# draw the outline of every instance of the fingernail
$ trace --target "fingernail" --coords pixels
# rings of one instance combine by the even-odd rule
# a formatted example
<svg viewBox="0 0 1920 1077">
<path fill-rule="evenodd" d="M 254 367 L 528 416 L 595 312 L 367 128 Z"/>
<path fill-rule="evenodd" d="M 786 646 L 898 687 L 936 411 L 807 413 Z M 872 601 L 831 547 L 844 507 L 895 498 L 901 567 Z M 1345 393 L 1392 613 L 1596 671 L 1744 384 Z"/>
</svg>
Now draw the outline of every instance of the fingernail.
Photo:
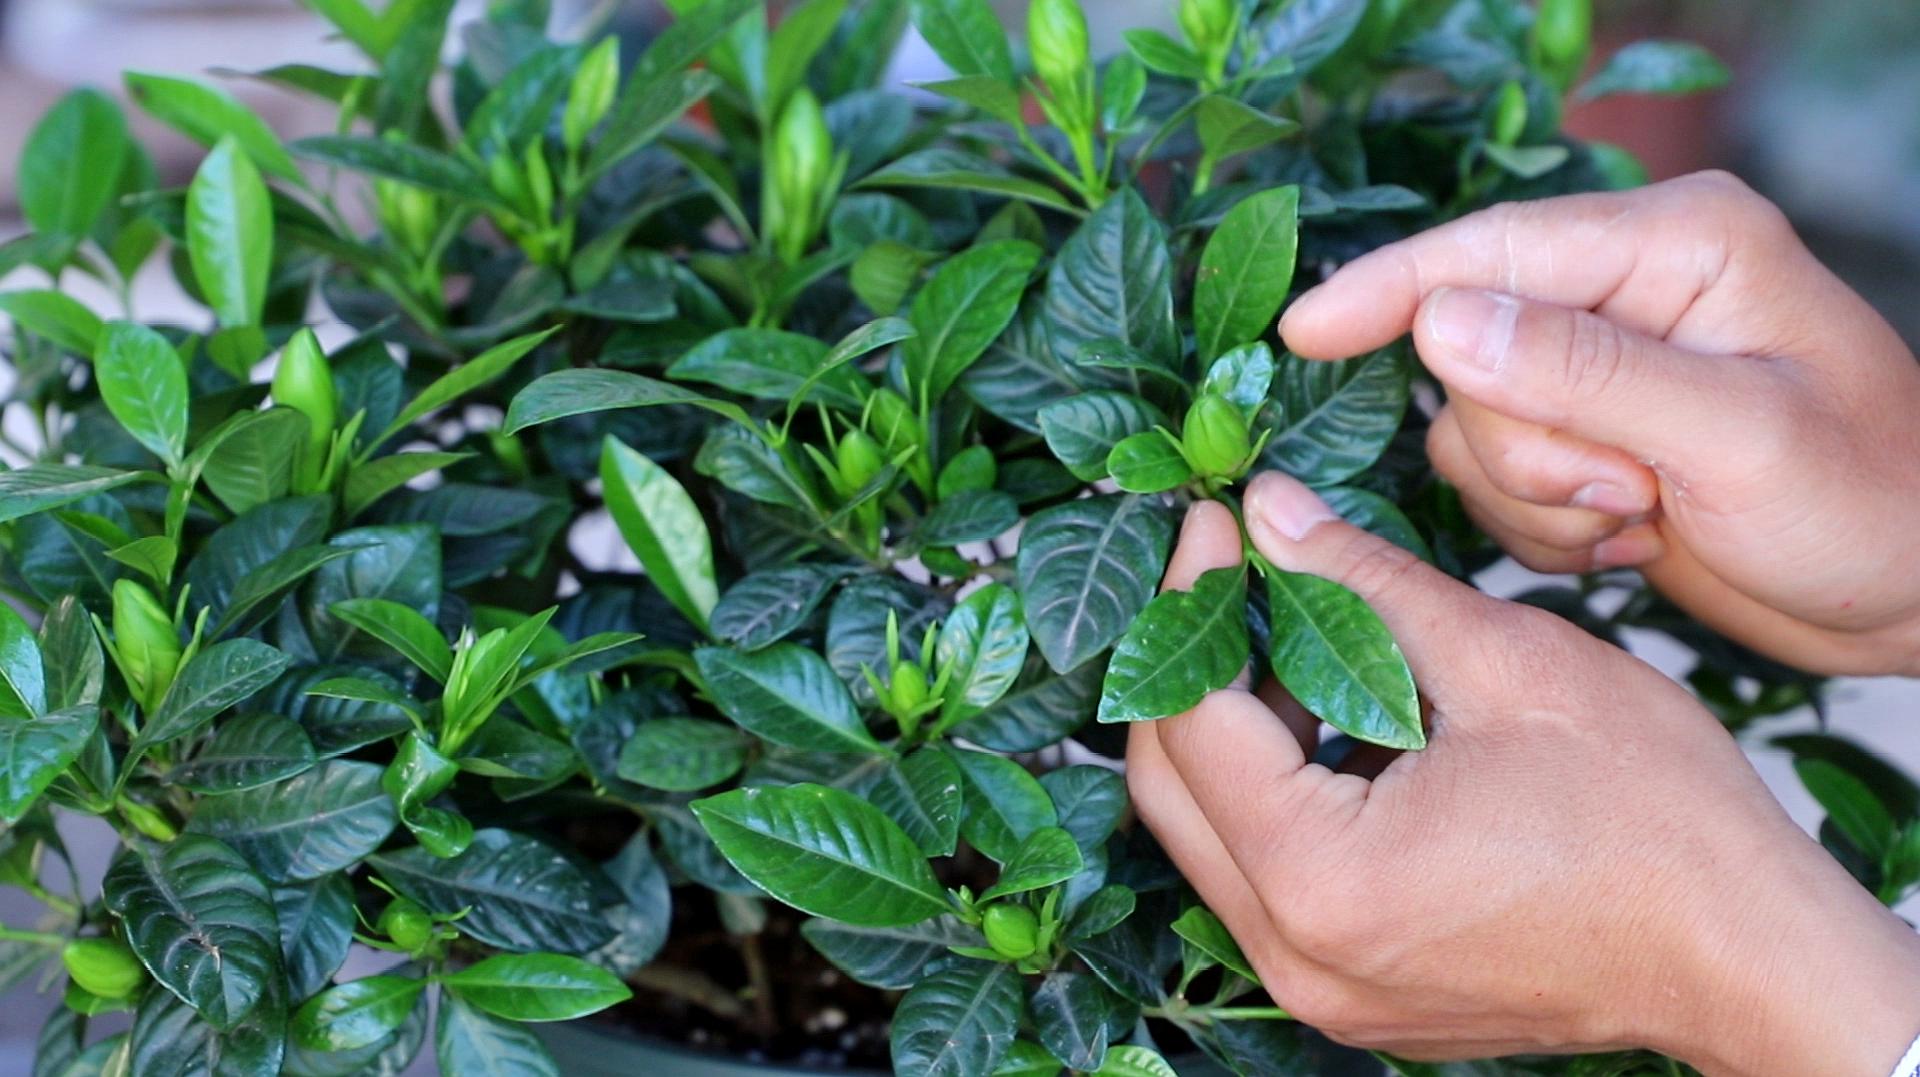
<svg viewBox="0 0 1920 1077">
<path fill-rule="evenodd" d="M 1302 541 L 1318 524 L 1337 518 L 1335 514 L 1318 495 L 1296 480 L 1277 473 L 1269 473 L 1258 478 L 1249 489 L 1248 500 L 1256 516 L 1266 526 L 1292 541 Z"/>
<path fill-rule="evenodd" d="M 1462 360 L 1491 372 L 1498 372 L 1504 367 L 1513 338 L 1520 305 L 1511 296 L 1479 290 L 1444 288 L 1438 290 L 1428 299 L 1427 318 L 1429 332 L 1433 340 Z"/>
<path fill-rule="evenodd" d="M 1606 481 L 1596 481 L 1581 488 L 1572 497 L 1570 503 L 1573 507 L 1588 509 L 1608 515 L 1625 518 L 1635 516 L 1645 512 L 1649 507 L 1643 498 L 1621 485 Z"/>
<path fill-rule="evenodd" d="M 1643 565 L 1656 559 L 1664 553 L 1664 543 L 1655 529 L 1642 527 L 1620 533 L 1597 544 L 1593 550 L 1593 562 L 1596 569 L 1631 567 Z"/>
</svg>

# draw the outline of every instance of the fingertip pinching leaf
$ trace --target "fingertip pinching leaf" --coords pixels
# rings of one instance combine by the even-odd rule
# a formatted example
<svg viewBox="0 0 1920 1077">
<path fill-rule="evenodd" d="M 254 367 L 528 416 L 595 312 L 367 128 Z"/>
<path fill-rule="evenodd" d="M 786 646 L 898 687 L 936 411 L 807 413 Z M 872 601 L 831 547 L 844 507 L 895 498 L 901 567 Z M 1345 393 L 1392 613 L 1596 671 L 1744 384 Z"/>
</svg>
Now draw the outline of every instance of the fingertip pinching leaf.
<svg viewBox="0 0 1920 1077">
<path fill-rule="evenodd" d="M 1150 720 L 1181 713 L 1197 705 L 1208 693 L 1228 686 L 1247 664 L 1249 645 L 1245 614 L 1245 568 L 1238 566 L 1205 572 L 1189 591 L 1167 591 L 1151 601 L 1120 641 L 1109 664 L 1097 718 L 1104 723 Z"/>
<path fill-rule="evenodd" d="M 1411 670 L 1387 627 L 1361 597 L 1340 584 L 1311 575 L 1274 570 L 1267 574 L 1272 639 L 1270 657 L 1274 675 L 1309 712 L 1353 738 L 1394 748 L 1413 750 L 1426 746 L 1418 696 Z"/>
</svg>

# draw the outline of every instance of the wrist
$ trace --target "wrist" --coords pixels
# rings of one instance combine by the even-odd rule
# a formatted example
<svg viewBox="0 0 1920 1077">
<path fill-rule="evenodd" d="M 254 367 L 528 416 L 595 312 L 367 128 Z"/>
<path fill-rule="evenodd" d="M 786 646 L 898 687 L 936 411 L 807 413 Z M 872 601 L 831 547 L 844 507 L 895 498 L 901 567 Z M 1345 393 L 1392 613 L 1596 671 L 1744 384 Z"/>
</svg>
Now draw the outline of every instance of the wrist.
<svg viewBox="0 0 1920 1077">
<path fill-rule="evenodd" d="M 1752 855 L 1722 862 L 1742 877 L 1710 902 L 1716 913 L 1696 918 L 1694 935 L 1680 946 L 1672 987 L 1675 997 L 1657 1047 L 1713 1077 L 1746 1077 L 1782 1073 L 1829 1077 L 1886 1077 L 1920 1032 L 1920 936 L 1871 897 L 1809 839 L 1800 838 L 1788 858 L 1751 849 Z M 1774 870 L 1757 870 L 1772 860 Z"/>
</svg>

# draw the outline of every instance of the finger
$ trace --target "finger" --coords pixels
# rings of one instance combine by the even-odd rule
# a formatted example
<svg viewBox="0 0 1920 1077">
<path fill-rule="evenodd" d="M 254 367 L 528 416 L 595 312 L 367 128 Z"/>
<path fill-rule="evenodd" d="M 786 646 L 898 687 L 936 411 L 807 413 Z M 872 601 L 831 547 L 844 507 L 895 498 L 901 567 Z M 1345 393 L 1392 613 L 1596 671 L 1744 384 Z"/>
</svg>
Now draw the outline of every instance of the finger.
<svg viewBox="0 0 1920 1077">
<path fill-rule="evenodd" d="M 1311 574 L 1340 583 L 1366 600 L 1391 631 L 1423 689 L 1442 702 L 1452 691 L 1457 667 L 1477 666 L 1482 658 L 1473 651 L 1487 642 L 1461 630 L 1463 626 L 1490 625 L 1500 617 L 1501 603 L 1449 577 L 1401 547 L 1339 519 L 1319 497 L 1296 480 L 1277 472 L 1266 472 L 1250 483 L 1246 499 L 1247 530 L 1259 552 L 1282 570 Z"/>
<path fill-rule="evenodd" d="M 1544 507 L 1578 509 L 1616 518 L 1640 516 L 1659 506 L 1659 485 L 1651 471 L 1621 450 L 1570 436 L 1566 432 L 1516 420 L 1462 396 L 1451 402 L 1442 414 L 1450 415 L 1463 440 L 1497 488 L 1513 498 Z"/>
<path fill-rule="evenodd" d="M 1751 433 L 1753 417 L 1777 408 L 1779 374 L 1763 360 L 1689 352 L 1641 335 L 1590 312 L 1473 289 L 1440 289 L 1423 304 L 1413 330 L 1422 361 L 1455 397 L 1464 397 L 1514 420 L 1565 431 L 1589 441 L 1622 449 L 1644 462 L 1695 467 L 1725 459 L 1724 447 Z"/>
<path fill-rule="evenodd" d="M 1545 507 L 1517 498 L 1500 488 L 1468 445 L 1458 423 L 1451 421 L 1451 405 L 1429 430 L 1428 451 L 1436 470 L 1458 489 L 1470 514 L 1512 555 L 1537 571 L 1585 571 L 1586 561 L 1567 561 L 1571 567 L 1544 568 L 1523 557 L 1520 552 L 1541 549 L 1550 555 L 1586 555 L 1597 544 L 1630 526 L 1628 520 L 1586 509 Z M 1557 565 L 1567 558 L 1549 556 Z"/>
<path fill-rule="evenodd" d="M 1594 193 L 1495 206 L 1356 258 L 1289 306 L 1280 328 L 1290 350 L 1316 360 L 1344 358 L 1383 347 L 1411 330 L 1418 307 L 1434 290 L 1447 287 L 1492 289 L 1541 301 L 1606 313 L 1639 332 L 1665 338 L 1714 282 L 1728 261 L 1733 244 L 1764 230 L 1757 227 L 1736 228 L 1734 217 L 1764 215 L 1764 202 L 1731 177 L 1704 175 L 1685 177 L 1629 193 Z"/>
<path fill-rule="evenodd" d="M 1161 587 L 1162 591 L 1189 590 L 1200 575 L 1211 570 L 1238 566 L 1242 559 L 1242 545 L 1240 528 L 1232 513 L 1226 506 L 1214 501 L 1202 500 L 1194 503 L 1187 512 L 1178 541 L 1164 574 Z"/>
</svg>

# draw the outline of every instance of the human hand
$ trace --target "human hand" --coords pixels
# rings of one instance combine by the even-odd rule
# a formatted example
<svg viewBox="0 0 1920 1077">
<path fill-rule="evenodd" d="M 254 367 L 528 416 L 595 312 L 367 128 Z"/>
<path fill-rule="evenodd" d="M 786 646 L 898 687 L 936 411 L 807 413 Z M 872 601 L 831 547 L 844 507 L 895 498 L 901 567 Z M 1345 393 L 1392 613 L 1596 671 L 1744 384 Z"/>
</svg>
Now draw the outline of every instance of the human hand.
<svg viewBox="0 0 1920 1077">
<path fill-rule="evenodd" d="M 1703 173 L 1630 192 L 1582 195 L 1494 207 L 1357 259 L 1291 305 L 1280 326 L 1289 348 L 1308 359 L 1338 359 L 1378 348 L 1411 330 L 1423 363 L 1448 389 L 1450 401 L 1430 429 L 1429 450 L 1437 469 L 1458 487 L 1473 518 L 1521 563 L 1551 573 L 1633 565 L 1676 604 L 1735 639 L 1789 664 L 1825 673 L 1920 673 L 1920 574 L 1913 570 L 1920 511 L 1920 366 L 1888 324 L 1808 253 L 1778 210 L 1730 175 Z"/>
<path fill-rule="evenodd" d="M 1245 512 L 1254 546 L 1277 567 L 1336 579 L 1369 601 L 1394 633 L 1431 708 L 1429 747 L 1390 759 L 1373 779 L 1311 764 L 1318 724 L 1276 686 L 1215 692 L 1188 714 L 1131 728 L 1127 778 L 1140 815 L 1244 948 L 1279 1005 L 1340 1041 L 1431 1061 L 1525 1052 L 1652 1046 L 1712 1073 L 1883 1076 L 1920 1027 L 1920 941 L 1787 819 L 1726 732 L 1685 691 L 1642 663 L 1544 612 L 1482 595 L 1383 540 L 1339 520 L 1301 484 L 1269 474 L 1251 486 Z M 1190 513 L 1164 585 L 1184 589 L 1204 571 L 1239 563 L 1240 533 L 1226 508 L 1201 502 Z"/>
</svg>

